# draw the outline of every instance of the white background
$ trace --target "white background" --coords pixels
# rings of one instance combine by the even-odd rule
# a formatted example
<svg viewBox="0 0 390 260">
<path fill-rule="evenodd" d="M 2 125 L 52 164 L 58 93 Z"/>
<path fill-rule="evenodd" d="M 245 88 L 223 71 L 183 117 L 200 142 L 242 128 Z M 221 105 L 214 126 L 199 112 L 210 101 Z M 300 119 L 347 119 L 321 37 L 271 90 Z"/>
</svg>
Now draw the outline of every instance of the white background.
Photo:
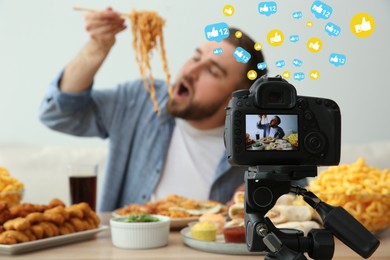
<svg viewBox="0 0 390 260">
<path fill-rule="evenodd" d="M 330 20 L 316 19 L 309 9 L 313 1 L 301 0 L 278 1 L 278 13 L 269 17 L 259 15 L 257 8 L 260 1 L 246 0 L 213 1 L 207 0 L 118 0 L 114 1 L 92 0 L 77 1 L 69 0 L 0 0 L 0 143 L 15 143 L 81 145 L 92 145 L 103 144 L 98 138 L 79 138 L 69 136 L 49 130 L 40 123 L 37 116 L 38 108 L 47 86 L 53 78 L 77 53 L 87 40 L 82 13 L 71 10 L 76 5 L 99 9 L 111 6 L 122 12 L 130 12 L 132 8 L 139 9 L 157 10 L 166 20 L 165 40 L 169 66 L 174 77 L 184 61 L 192 55 L 194 48 L 204 42 L 204 27 L 209 24 L 223 22 L 240 28 L 262 44 L 271 77 L 287 69 L 292 72 L 301 71 L 306 72 L 306 79 L 300 82 L 290 79 L 300 95 L 326 97 L 335 100 L 341 107 L 343 124 L 342 143 L 357 143 L 389 139 L 390 122 L 388 118 L 390 91 L 389 67 L 390 25 L 390 1 L 364 0 L 324 1 L 334 9 Z M 131 45 L 131 32 L 127 30 L 121 33 L 114 48 L 95 80 L 95 87 L 100 88 L 110 87 L 119 82 L 139 77 Z M 351 33 L 349 26 L 351 18 L 359 12 L 367 12 L 374 17 L 376 26 L 373 34 L 367 38 L 358 38 Z M 272 29 L 280 29 L 286 37 L 285 42 L 279 47 L 268 46 L 266 35 Z M 322 39 L 324 47 L 319 53 L 313 54 L 306 49 L 306 41 L 312 37 L 318 37 Z M 337 68 L 327 61 L 331 52 L 346 54 L 347 60 L 346 65 Z M 330 21 L 342 27 L 339 37 L 329 37 L 324 30 L 325 24 Z M 157 53 L 153 63 L 154 77 L 165 77 Z M 222 7 L 227 4 L 235 6 L 235 14 L 231 17 L 225 17 L 222 13 Z M 314 81 L 307 76 L 311 69 L 320 70 L 320 80 Z M 283 70 L 275 69 L 275 62 L 283 58 L 287 64 Z M 303 66 L 297 70 L 291 63 L 294 58 L 303 60 Z M 290 43 L 287 36 L 296 34 L 300 36 L 300 42 Z M 299 20 L 292 19 L 291 13 L 296 11 L 302 11 L 303 17 Z M 305 25 L 307 21 L 313 21 L 311 29 Z"/>
</svg>

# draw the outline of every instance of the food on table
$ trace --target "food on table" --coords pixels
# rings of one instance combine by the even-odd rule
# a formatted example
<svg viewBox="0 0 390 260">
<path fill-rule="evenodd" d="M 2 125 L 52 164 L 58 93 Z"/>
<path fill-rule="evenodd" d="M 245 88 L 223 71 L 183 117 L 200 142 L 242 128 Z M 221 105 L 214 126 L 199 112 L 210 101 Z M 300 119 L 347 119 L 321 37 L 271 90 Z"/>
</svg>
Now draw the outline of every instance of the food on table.
<svg viewBox="0 0 390 260">
<path fill-rule="evenodd" d="M 11 206 L 19 203 L 22 199 L 23 194 L 24 184 L 15 178 L 11 176 L 8 170 L 4 167 L 0 166 L 0 203 L 2 202 L 6 203 Z"/>
<path fill-rule="evenodd" d="M 244 218 L 244 204 L 238 203 L 236 203 L 231 206 L 230 207 L 228 212 L 231 219 L 237 219 Z"/>
<path fill-rule="evenodd" d="M 222 230 L 226 222 L 226 217 L 221 214 L 211 213 L 207 213 L 200 216 L 199 221 L 200 222 L 210 222 L 214 224 L 217 228 L 217 233 L 220 234 L 222 233 Z"/>
<path fill-rule="evenodd" d="M 228 215 L 231 220 L 226 223 L 223 229 L 223 234 L 226 242 L 237 243 L 245 243 L 245 238 L 244 215 L 244 210 L 245 192 L 239 191 L 234 194 L 233 198 L 234 204 L 229 208 Z"/>
<path fill-rule="evenodd" d="M 298 135 L 299 134 L 295 133 L 284 137 L 284 139 L 286 139 L 292 146 L 297 147 L 298 147 Z"/>
<path fill-rule="evenodd" d="M 264 148 L 264 147 L 263 143 L 259 142 L 255 142 L 257 143 L 252 144 L 252 148 L 255 150 L 260 150 Z"/>
<path fill-rule="evenodd" d="M 261 138 L 261 142 L 266 143 L 264 144 L 268 144 L 275 141 L 275 138 L 274 138 L 270 136 L 268 137 Z"/>
<path fill-rule="evenodd" d="M 216 227 L 212 222 L 196 222 L 190 229 L 192 238 L 199 240 L 208 241 L 215 241 L 216 239 L 217 228 Z"/>
<path fill-rule="evenodd" d="M 127 217 L 127 218 L 120 220 L 123 222 L 132 223 L 149 222 L 158 222 L 159 220 L 158 218 L 153 216 L 149 214 L 143 213 L 139 214 L 132 214 Z"/>
<path fill-rule="evenodd" d="M 307 235 L 310 230 L 313 229 L 318 229 L 322 226 L 316 221 L 290 221 L 288 222 L 281 223 L 274 225 L 278 228 L 282 228 L 291 229 L 301 230 L 304 234 L 305 235 Z"/>
<path fill-rule="evenodd" d="M 274 223 L 272 224 L 276 224 L 294 221 L 308 221 L 312 219 L 312 213 L 309 207 L 308 206 L 290 205 L 275 205 L 273 208 L 268 211 L 265 215 L 265 217 L 267 217 Z"/>
<path fill-rule="evenodd" d="M 203 214 L 210 213 L 226 213 L 227 207 L 223 205 L 218 202 L 209 200 L 205 201 L 186 198 L 182 196 L 176 195 L 168 195 L 167 197 L 157 201 L 153 202 L 148 202 L 145 204 L 130 204 L 116 210 L 114 214 L 125 216 L 133 213 L 137 214 L 144 213 L 160 215 L 168 216 L 173 219 L 178 218 L 183 218 L 198 217 Z"/>
<path fill-rule="evenodd" d="M 367 165 L 364 158 L 358 158 L 357 161 L 351 164 L 342 164 L 338 166 L 333 166 L 324 171 L 319 174 L 317 179 L 311 181 L 308 186 L 308 189 L 317 195 L 320 199 L 329 204 L 335 206 L 341 206 L 351 214 L 355 218 L 359 221 L 369 230 L 373 232 L 382 230 L 386 228 L 390 225 L 390 169 L 386 169 L 382 170 L 372 166 Z"/>
<path fill-rule="evenodd" d="M 223 232 L 225 242 L 230 243 L 245 243 L 245 229 L 243 225 L 239 226 L 224 227 Z"/>
<path fill-rule="evenodd" d="M 133 10 L 129 16 L 131 23 L 133 38 L 133 47 L 140 72 L 144 82 L 145 87 L 149 93 L 153 103 L 157 112 L 160 113 L 160 109 L 156 98 L 156 94 L 150 61 L 152 54 L 152 50 L 158 47 L 160 50 L 160 54 L 163 64 L 163 68 L 166 75 L 166 81 L 168 85 L 169 95 L 172 96 L 173 88 L 170 82 L 171 77 L 168 66 L 165 50 L 163 32 L 163 28 L 165 21 L 154 11 L 137 11 Z"/>
<path fill-rule="evenodd" d="M 20 204 L 10 207 L 6 204 L 0 204 L 0 214 L 2 223 L 0 227 L 0 244 L 13 244 L 31 241 L 39 239 L 68 234 L 93 229 L 98 227 L 100 223 L 100 219 L 87 203 L 82 203 L 76 204 L 66 207 L 62 201 L 54 198 L 48 205 Z"/>
</svg>

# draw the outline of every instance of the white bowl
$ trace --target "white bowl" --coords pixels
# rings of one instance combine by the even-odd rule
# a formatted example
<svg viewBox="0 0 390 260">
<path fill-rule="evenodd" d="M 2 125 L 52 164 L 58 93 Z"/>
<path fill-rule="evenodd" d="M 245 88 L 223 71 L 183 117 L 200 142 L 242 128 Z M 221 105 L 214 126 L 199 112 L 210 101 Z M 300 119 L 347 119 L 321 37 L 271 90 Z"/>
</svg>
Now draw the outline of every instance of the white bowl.
<svg viewBox="0 0 390 260">
<path fill-rule="evenodd" d="M 128 217 L 122 217 L 114 218 L 110 219 L 110 223 L 112 240 L 113 245 L 120 248 L 129 249 L 142 249 L 162 247 L 168 244 L 170 222 L 170 218 L 165 216 L 157 215 L 152 215 L 160 220 L 157 222 L 135 222 L 131 223 L 127 222 L 120 222 Z"/>
</svg>

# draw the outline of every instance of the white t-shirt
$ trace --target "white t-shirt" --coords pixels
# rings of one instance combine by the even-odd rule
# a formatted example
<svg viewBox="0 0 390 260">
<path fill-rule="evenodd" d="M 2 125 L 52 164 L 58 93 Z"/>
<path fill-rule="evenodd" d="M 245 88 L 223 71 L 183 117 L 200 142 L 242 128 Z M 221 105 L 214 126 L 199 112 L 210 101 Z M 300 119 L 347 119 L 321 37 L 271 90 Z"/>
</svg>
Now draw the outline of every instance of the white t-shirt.
<svg viewBox="0 0 390 260">
<path fill-rule="evenodd" d="M 184 196 L 188 198 L 205 200 L 208 199 L 210 189 L 216 168 L 220 160 L 225 148 L 223 138 L 224 126 L 208 130 L 201 130 L 194 128 L 185 121 L 181 119 L 176 119 L 176 126 L 174 130 L 163 171 L 162 176 L 152 196 L 152 200 L 158 200 L 164 198 L 168 195 L 173 194 Z"/>
</svg>

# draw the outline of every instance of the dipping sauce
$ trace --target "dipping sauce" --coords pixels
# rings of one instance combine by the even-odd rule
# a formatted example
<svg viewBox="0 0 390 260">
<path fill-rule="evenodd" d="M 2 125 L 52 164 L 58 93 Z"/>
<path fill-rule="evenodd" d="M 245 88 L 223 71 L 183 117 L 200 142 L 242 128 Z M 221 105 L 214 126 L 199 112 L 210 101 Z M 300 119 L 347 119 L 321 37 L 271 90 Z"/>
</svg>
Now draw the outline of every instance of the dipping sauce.
<svg viewBox="0 0 390 260">
<path fill-rule="evenodd" d="M 245 237 L 245 230 L 244 226 L 236 226 L 232 227 L 226 227 L 223 229 L 224 239 L 225 237 L 225 242 L 230 243 L 244 243 L 246 242 Z"/>
</svg>

